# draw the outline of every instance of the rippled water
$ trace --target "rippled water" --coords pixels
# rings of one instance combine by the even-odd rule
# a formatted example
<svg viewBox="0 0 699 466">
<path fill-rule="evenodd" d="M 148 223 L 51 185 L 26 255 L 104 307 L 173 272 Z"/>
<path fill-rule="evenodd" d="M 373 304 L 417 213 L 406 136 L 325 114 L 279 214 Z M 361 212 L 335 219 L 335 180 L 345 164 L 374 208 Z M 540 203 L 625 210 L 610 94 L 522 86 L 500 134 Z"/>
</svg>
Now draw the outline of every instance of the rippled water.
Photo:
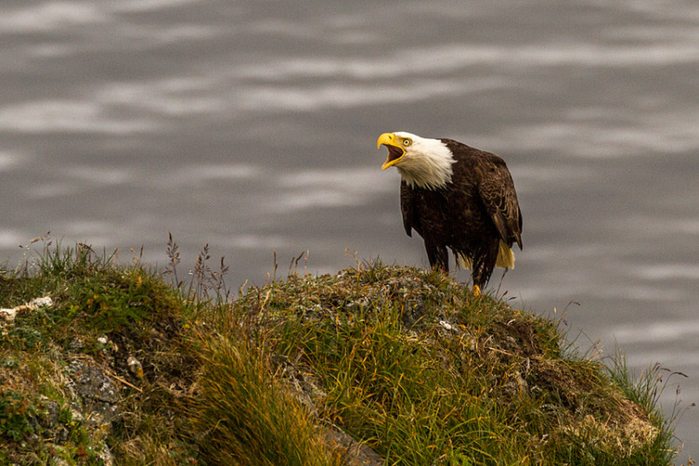
<svg viewBox="0 0 699 466">
<path fill-rule="evenodd" d="M 699 7 L 695 1 L 533 1 L 525 2 L 436 0 L 432 1 L 338 2 L 186 0 L 62 1 L 30 2 L 5 0 L 0 7 L 0 260 L 12 265 L 22 260 L 20 245 L 49 230 L 67 245 L 80 239 L 99 247 L 122 248 L 121 260 L 130 261 L 129 248 L 145 247 L 147 261 L 163 263 L 167 233 L 172 232 L 189 264 L 206 242 L 215 256 L 225 255 L 232 269 L 229 284 L 265 283 L 276 251 L 282 268 L 302 252 L 309 251 L 306 269 L 314 273 L 334 272 L 360 258 L 426 266 L 421 241 L 404 236 L 398 209 L 398 173 L 379 170 L 385 154 L 374 147 L 379 133 L 402 129 L 425 136 L 454 138 L 504 156 L 510 166 L 525 215 L 524 250 L 502 284 L 516 304 L 543 314 L 563 312 L 571 335 L 584 347 L 599 339 L 607 355 L 618 345 L 637 371 L 655 362 L 689 376 L 673 378 L 664 398 L 669 411 L 679 381 L 684 406 L 699 401 L 699 184 L 694 180 L 699 170 Z M 688 454 L 699 455 L 699 411 L 690 408 L 677 428 Z"/>
</svg>

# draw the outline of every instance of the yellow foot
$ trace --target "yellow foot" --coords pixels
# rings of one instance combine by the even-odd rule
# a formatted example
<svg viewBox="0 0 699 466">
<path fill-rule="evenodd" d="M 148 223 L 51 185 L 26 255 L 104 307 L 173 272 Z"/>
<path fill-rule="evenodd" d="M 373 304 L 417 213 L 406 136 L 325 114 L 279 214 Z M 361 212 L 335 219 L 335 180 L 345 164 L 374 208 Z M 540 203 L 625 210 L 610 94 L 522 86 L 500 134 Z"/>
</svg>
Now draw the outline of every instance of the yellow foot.
<svg viewBox="0 0 699 466">
<path fill-rule="evenodd" d="M 481 295 L 480 287 L 478 285 L 474 285 L 472 291 L 474 295 L 474 296 L 478 297 L 482 296 Z"/>
</svg>

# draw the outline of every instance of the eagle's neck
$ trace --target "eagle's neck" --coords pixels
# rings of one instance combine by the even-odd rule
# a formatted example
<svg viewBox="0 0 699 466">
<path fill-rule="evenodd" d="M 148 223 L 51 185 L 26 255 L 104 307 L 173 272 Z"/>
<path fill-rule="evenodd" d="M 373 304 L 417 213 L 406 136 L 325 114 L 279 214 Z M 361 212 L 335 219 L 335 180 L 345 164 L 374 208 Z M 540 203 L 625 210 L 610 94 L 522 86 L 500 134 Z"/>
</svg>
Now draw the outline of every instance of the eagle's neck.
<svg viewBox="0 0 699 466">
<path fill-rule="evenodd" d="M 452 164 L 456 162 L 450 149 L 441 140 L 421 138 L 420 140 L 415 140 L 409 154 L 405 156 L 401 163 L 395 166 L 408 186 L 434 190 L 446 187 L 451 182 L 453 174 Z"/>
</svg>

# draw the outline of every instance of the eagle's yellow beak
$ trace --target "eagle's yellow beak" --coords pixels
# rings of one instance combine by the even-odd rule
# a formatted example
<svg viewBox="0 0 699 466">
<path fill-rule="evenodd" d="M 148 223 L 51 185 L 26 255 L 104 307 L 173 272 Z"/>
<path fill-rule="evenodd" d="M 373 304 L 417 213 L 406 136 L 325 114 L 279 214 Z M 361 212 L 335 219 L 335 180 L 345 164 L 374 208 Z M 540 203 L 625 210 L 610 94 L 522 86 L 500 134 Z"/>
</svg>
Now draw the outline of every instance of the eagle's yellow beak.
<svg viewBox="0 0 699 466">
<path fill-rule="evenodd" d="M 399 162 L 401 158 L 405 155 L 405 150 L 401 146 L 396 143 L 395 139 L 395 135 L 392 133 L 384 133 L 378 138 L 377 145 L 377 150 L 382 144 L 386 145 L 389 151 L 387 159 L 382 166 L 383 171 L 384 170 L 395 164 Z"/>
</svg>

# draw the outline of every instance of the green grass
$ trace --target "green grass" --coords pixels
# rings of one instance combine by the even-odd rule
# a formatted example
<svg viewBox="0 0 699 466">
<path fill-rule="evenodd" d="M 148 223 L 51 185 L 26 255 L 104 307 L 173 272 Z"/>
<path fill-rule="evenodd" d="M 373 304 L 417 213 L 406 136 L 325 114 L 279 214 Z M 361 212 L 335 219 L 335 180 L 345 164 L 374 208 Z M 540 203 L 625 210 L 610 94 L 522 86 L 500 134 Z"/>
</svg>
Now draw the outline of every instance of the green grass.
<svg viewBox="0 0 699 466">
<path fill-rule="evenodd" d="M 0 330 L 0 463 L 38 464 L 58 455 L 71 464 L 103 464 L 98 454 L 105 441 L 119 465 L 231 464 L 250 465 L 344 465 L 343 452 L 327 438 L 338 427 L 382 456 L 386 465 L 671 465 L 676 458 L 671 423 L 657 409 L 662 382 L 652 370 L 636 381 L 618 356 L 608 366 L 574 352 L 554 321 L 514 309 L 501 299 L 474 296 L 469 289 L 441 273 L 365 262 L 334 275 L 296 276 L 240 291 L 237 300 L 229 300 L 223 260 L 215 272 L 208 265 L 208 251 L 203 251 L 194 267 L 194 282 L 184 283 L 177 276 L 179 253 L 171 238 L 168 251 L 171 261 L 165 276 L 134 261 L 130 266 L 118 265 L 115 254 L 97 253 L 84 244 L 71 248 L 52 247 L 48 240 L 43 251 L 17 269 L 0 272 L 0 307 L 13 307 L 49 294 L 55 305 L 24 312 Z M 68 365 L 75 360 L 89 360 L 103 369 L 118 389 L 120 415 L 102 436 L 85 420 L 74 416 L 75 400 L 68 383 Z M 143 365 L 143 377 L 130 371 L 126 360 L 135 356 Z"/>
</svg>

